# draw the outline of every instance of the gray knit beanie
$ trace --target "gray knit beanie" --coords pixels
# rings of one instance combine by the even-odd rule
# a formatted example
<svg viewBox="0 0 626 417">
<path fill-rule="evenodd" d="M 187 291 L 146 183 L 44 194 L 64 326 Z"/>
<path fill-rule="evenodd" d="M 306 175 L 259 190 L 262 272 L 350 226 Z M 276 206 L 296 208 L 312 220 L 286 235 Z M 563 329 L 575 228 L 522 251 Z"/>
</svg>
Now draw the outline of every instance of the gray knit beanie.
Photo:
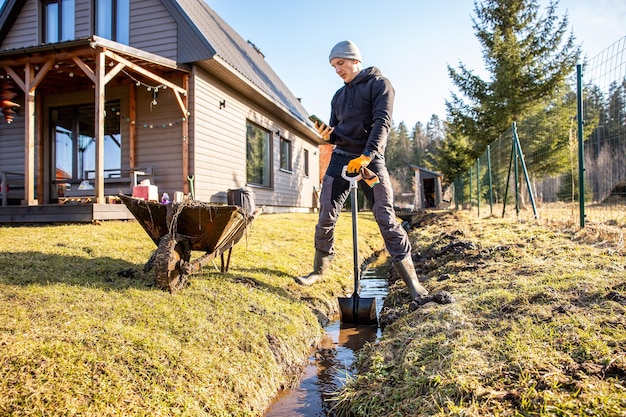
<svg viewBox="0 0 626 417">
<path fill-rule="evenodd" d="M 332 49 L 329 56 L 329 62 L 334 58 L 343 58 L 345 59 L 362 61 L 361 56 L 360 50 L 356 44 L 348 40 L 342 41 L 336 44 Z"/>
</svg>

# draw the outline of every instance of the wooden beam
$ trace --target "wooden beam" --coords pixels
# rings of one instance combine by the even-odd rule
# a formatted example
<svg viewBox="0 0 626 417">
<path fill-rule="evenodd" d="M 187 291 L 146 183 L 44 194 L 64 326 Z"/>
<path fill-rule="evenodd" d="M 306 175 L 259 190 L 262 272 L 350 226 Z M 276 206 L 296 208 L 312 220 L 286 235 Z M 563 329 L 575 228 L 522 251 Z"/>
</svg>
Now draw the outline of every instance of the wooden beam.
<svg viewBox="0 0 626 417">
<path fill-rule="evenodd" d="M 38 204 L 34 194 L 35 189 L 34 185 L 35 169 L 35 119 L 34 115 L 35 109 L 35 89 L 31 89 L 31 80 L 33 79 L 32 64 L 26 63 L 24 70 L 24 81 L 22 84 L 22 88 L 25 93 L 24 128 L 24 172 L 25 204 L 29 206 Z"/>
<path fill-rule="evenodd" d="M 11 67 L 3 66 L 7 73 L 15 82 L 25 94 L 34 93 L 34 91 L 43 79 L 53 65 L 53 61 L 51 60 L 44 63 L 42 68 L 35 74 L 32 68 L 33 64 L 27 63 L 25 65 L 30 65 L 29 77 L 32 77 L 29 79 L 27 79 L 25 74 L 25 79 L 23 80 L 17 75 Z M 27 92 L 27 80 L 29 89 Z"/>
<path fill-rule="evenodd" d="M 188 114 L 187 108 L 180 95 L 187 96 L 187 89 L 178 86 L 142 67 L 131 62 L 109 50 L 106 50 L 105 53 L 108 57 L 122 64 L 134 71 L 147 77 L 173 90 L 182 112 L 184 118 L 188 118 Z"/>
<path fill-rule="evenodd" d="M 41 82 L 52 66 L 53 62 L 53 61 L 50 60 L 45 63 L 35 76 L 30 86 L 30 92 L 34 92 L 37 87 Z"/>
<path fill-rule="evenodd" d="M 44 182 L 45 177 L 44 170 L 46 166 L 44 151 L 44 132 L 43 117 L 37 117 L 35 123 L 36 137 L 36 141 L 37 169 L 37 200 L 41 203 L 47 203 L 50 195 L 50 189 L 45 187 Z M 44 110 L 43 100 L 35 100 L 35 114 L 42 115 Z M 55 177 L 51 179 L 56 179 L 56 172 Z"/>
<path fill-rule="evenodd" d="M 189 131 L 188 118 L 186 114 L 185 114 L 182 125 L 182 156 L 183 178 L 183 191 L 186 195 L 189 191 L 188 177 L 189 175 Z M 178 93 L 176 91 L 176 96 L 179 101 L 181 108 L 186 108 L 187 103 L 187 96 L 185 96 L 185 103 L 183 103 Z M 189 77 L 186 73 L 183 77 L 183 84 L 185 89 L 188 89 Z"/>
<path fill-rule="evenodd" d="M 11 59 L 3 60 L 3 65 L 10 66 L 22 66 L 28 63 L 35 65 L 40 65 L 50 60 L 55 62 L 70 59 L 75 56 L 92 56 L 94 50 L 90 47 L 82 48 L 71 51 L 51 52 L 40 54 L 26 55 L 16 59 Z"/>
<path fill-rule="evenodd" d="M 153 80 L 185 95 L 188 94 L 186 90 L 155 74 L 147 70 L 142 67 L 131 62 L 113 52 L 109 50 L 106 50 L 105 53 L 108 57 L 118 62 L 122 63 L 132 70 L 141 74 Z"/>
<path fill-rule="evenodd" d="M 118 63 L 114 68 L 109 71 L 105 77 L 105 84 L 109 84 L 107 83 L 112 80 L 123 68 L 124 70 L 125 65 L 121 63 Z"/>
<path fill-rule="evenodd" d="M 129 131 L 129 168 L 137 167 L 136 160 L 136 84 L 129 84 L 129 116 L 130 120 Z"/>
<path fill-rule="evenodd" d="M 178 91 L 174 91 L 174 93 L 182 113 L 184 119 L 186 120 L 188 117 L 188 112 L 186 104 L 184 103 L 180 93 Z M 187 98 L 186 93 L 183 97 L 185 98 L 185 102 L 187 101 L 186 98 Z"/>
<path fill-rule="evenodd" d="M 96 80 L 96 77 L 92 69 L 86 64 L 84 62 L 80 57 L 75 56 L 71 58 L 95 84 Z M 122 63 L 118 63 L 115 67 L 108 72 L 105 77 L 105 85 L 114 78 L 126 65 Z"/>
<path fill-rule="evenodd" d="M 73 60 L 83 71 L 92 82 L 96 83 L 96 77 L 94 71 L 87 65 L 78 56 L 73 56 L 72 58 Z"/>
<path fill-rule="evenodd" d="M 8 66 L 3 67 L 7 73 L 18 86 L 25 94 L 28 94 L 28 91 L 26 90 L 26 86 L 23 80 L 14 72 L 12 68 Z"/>
<path fill-rule="evenodd" d="M 96 203 L 105 204 L 104 191 L 104 122 L 105 100 L 105 52 L 97 49 L 95 59 L 96 64 L 95 67 L 95 100 L 94 104 L 95 110 L 95 124 L 94 128 L 95 132 L 96 153 L 95 170 L 95 189 Z"/>
</svg>

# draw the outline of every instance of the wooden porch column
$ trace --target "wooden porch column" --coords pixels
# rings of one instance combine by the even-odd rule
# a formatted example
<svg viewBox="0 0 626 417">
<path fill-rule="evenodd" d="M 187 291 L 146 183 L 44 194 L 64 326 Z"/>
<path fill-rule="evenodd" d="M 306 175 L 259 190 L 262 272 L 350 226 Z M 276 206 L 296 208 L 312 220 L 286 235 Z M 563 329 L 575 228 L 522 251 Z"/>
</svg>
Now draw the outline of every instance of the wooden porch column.
<svg viewBox="0 0 626 417">
<path fill-rule="evenodd" d="M 136 84 L 129 84 L 129 117 L 131 122 L 129 128 L 129 168 L 137 167 L 136 160 L 136 94 Z"/>
<path fill-rule="evenodd" d="M 105 54 L 103 50 L 97 48 L 95 60 L 95 98 L 94 102 L 95 106 L 95 139 L 96 147 L 95 170 L 95 189 L 96 203 L 105 204 L 104 191 L 104 122 L 105 100 Z"/>
<path fill-rule="evenodd" d="M 25 169 L 24 174 L 25 200 L 25 204 L 29 206 L 36 205 L 38 203 L 34 196 L 35 160 L 35 119 L 34 115 L 35 109 L 35 88 L 31 89 L 31 83 L 33 79 L 33 69 L 31 63 L 26 63 L 24 70 L 24 79 L 25 105 L 25 138 L 24 155 L 25 161 L 24 165 Z"/>
<path fill-rule="evenodd" d="M 44 148 L 44 136 L 43 117 L 37 117 L 35 129 L 36 129 L 36 141 L 35 146 L 37 157 L 37 198 L 38 202 L 43 203 L 49 201 L 49 190 L 46 189 L 44 182 L 45 173 L 44 172 L 45 165 Z M 44 109 L 42 100 L 36 100 L 35 105 L 35 114 L 43 115 Z M 56 174 L 54 174 L 54 179 L 56 178 Z"/>
<path fill-rule="evenodd" d="M 184 114 L 184 120 L 182 124 L 182 156 L 183 178 L 183 190 L 184 194 L 190 193 L 188 181 L 189 171 L 189 128 L 188 122 L 189 116 L 186 114 Z M 183 77 L 183 89 L 188 92 L 189 89 L 189 77 L 186 73 Z M 182 99 L 184 108 L 188 110 L 188 94 L 185 94 Z M 195 187 L 195 181 L 194 184 Z"/>
<path fill-rule="evenodd" d="M 27 62 L 24 66 L 24 80 L 9 66 L 4 67 L 7 73 L 25 94 L 24 129 L 24 176 L 25 198 L 22 204 L 31 205 L 38 205 L 38 200 L 34 198 L 35 158 L 35 138 L 36 128 L 35 124 L 36 120 L 35 115 L 36 110 L 35 105 L 35 93 L 37 87 L 52 65 L 52 61 L 48 61 L 42 67 L 36 75 L 30 62 Z M 38 195 L 43 197 L 43 170 L 40 161 L 39 165 L 39 184 Z M 41 157 L 42 149 L 39 149 L 40 160 L 42 161 Z M 39 137 L 43 131 L 39 128 Z M 40 137 L 37 142 L 42 143 L 42 139 Z M 40 125 L 41 127 L 41 120 L 39 120 Z"/>
</svg>

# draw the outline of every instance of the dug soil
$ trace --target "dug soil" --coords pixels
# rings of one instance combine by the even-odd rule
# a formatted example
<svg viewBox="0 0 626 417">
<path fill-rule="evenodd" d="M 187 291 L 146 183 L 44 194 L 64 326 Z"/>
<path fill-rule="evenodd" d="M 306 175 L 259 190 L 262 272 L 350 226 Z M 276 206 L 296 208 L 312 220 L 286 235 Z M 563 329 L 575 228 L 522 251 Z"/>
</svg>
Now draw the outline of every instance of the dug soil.
<svg viewBox="0 0 626 417">
<path fill-rule="evenodd" d="M 522 415 L 545 416 L 626 416 L 626 281 L 623 230 L 604 235 L 585 232 L 564 226 L 557 227 L 505 219 L 474 219 L 462 212 L 447 211 L 427 213 L 413 217 L 407 225 L 414 249 L 413 257 L 420 279 L 433 295 L 446 293 L 450 298 L 442 301 L 435 296 L 427 304 L 410 302 L 405 285 L 390 269 L 390 289 L 379 321 L 384 330 L 380 340 L 365 347 L 356 364 L 358 376 L 350 380 L 340 394 L 334 408 L 337 415 L 366 416 L 505 416 Z M 605 239 L 609 236 L 623 236 L 615 240 Z"/>
</svg>

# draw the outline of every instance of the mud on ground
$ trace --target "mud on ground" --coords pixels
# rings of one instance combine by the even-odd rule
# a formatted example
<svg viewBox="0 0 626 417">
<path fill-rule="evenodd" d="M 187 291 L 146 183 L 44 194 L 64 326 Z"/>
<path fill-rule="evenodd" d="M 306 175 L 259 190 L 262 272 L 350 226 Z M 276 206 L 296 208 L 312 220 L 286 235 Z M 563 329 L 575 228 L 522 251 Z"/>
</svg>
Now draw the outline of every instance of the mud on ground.
<svg viewBox="0 0 626 417">
<path fill-rule="evenodd" d="M 489 416 L 494 415 L 626 415 L 626 257 L 607 246 L 580 240 L 574 231 L 553 229 L 533 223 L 496 219 L 473 219 L 461 212 L 436 212 L 413 218 L 409 227 L 414 249 L 413 257 L 419 277 L 432 294 L 448 292 L 456 302 L 449 304 L 429 303 L 420 306 L 410 303 L 405 286 L 391 268 L 390 289 L 380 320 L 384 330 L 382 340 L 365 348 L 356 365 L 360 376 L 348 383 L 335 407 L 339 415 Z"/>
</svg>

